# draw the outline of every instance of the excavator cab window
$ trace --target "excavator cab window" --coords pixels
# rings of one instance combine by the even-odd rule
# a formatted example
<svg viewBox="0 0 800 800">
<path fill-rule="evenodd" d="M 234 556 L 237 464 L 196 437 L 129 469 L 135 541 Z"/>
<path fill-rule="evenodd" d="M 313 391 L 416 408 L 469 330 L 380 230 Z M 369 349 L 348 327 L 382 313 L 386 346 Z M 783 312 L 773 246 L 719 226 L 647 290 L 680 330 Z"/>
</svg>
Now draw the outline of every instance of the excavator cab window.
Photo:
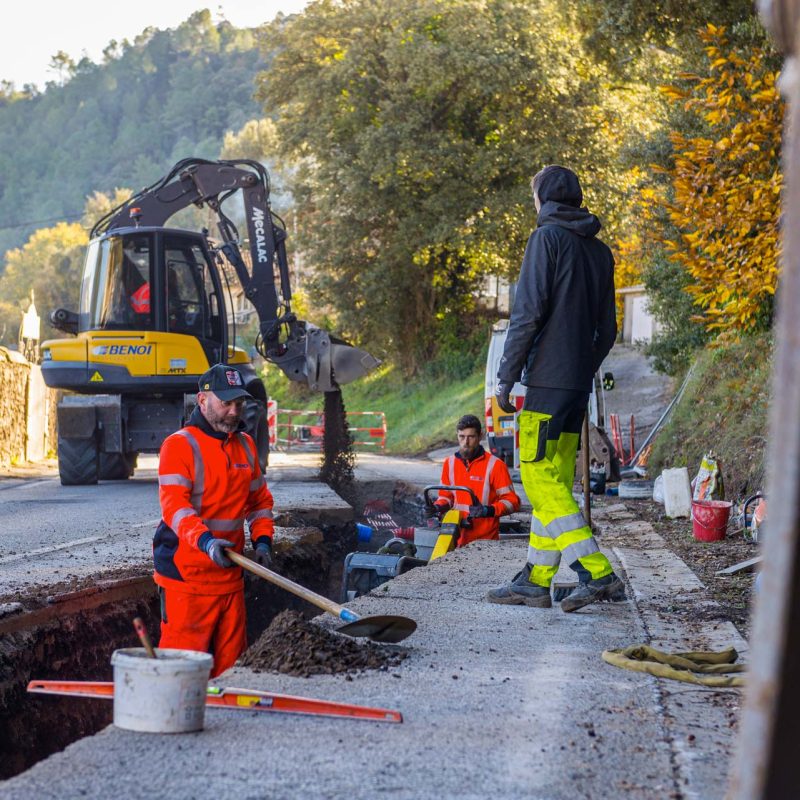
<svg viewBox="0 0 800 800">
<path fill-rule="evenodd" d="M 189 241 L 181 237 L 166 236 L 164 242 L 164 260 L 166 273 L 167 317 L 168 331 L 190 335 L 206 340 L 221 341 L 222 322 L 220 318 L 217 293 L 209 274 L 204 251 L 196 241 Z"/>
<path fill-rule="evenodd" d="M 147 234 L 135 234 L 121 237 L 117 236 L 93 243 L 89 246 L 81 291 L 81 301 L 79 317 L 80 330 L 143 330 L 152 329 L 152 309 L 150 293 L 152 282 L 152 250 L 150 238 Z"/>
</svg>

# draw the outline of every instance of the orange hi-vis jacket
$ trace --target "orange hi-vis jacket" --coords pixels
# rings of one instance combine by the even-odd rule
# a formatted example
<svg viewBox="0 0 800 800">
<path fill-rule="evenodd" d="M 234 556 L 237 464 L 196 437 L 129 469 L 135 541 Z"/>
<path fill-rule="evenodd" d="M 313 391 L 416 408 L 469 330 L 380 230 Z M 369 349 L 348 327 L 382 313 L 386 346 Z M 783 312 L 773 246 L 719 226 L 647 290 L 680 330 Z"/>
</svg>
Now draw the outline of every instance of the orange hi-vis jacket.
<svg viewBox="0 0 800 800">
<path fill-rule="evenodd" d="M 504 462 L 479 447 L 477 455 L 467 464 L 459 453 L 450 456 L 442 463 L 441 484 L 463 486 L 471 488 L 480 503 L 494 507 L 495 517 L 472 519 L 472 528 L 462 528 L 458 544 L 462 546 L 478 539 L 499 539 L 499 517 L 518 510 L 521 502 L 519 496 L 515 493 L 510 475 Z M 438 495 L 439 499 L 446 499 L 452 508 L 462 512 L 462 518 L 467 516 L 473 501 L 467 492 L 450 492 L 439 490 Z"/>
<path fill-rule="evenodd" d="M 197 407 L 186 426 L 166 439 L 161 448 L 159 466 L 159 491 L 162 519 L 155 533 L 153 545 L 156 583 L 163 587 L 194 594 L 223 594 L 240 590 L 243 586 L 242 569 L 238 567 L 221 568 L 212 562 L 203 548 L 211 535 L 232 541 L 237 553 L 244 550 L 244 521 L 247 520 L 253 545 L 265 537 L 271 540 L 273 533 L 273 498 L 260 467 L 254 442 L 248 434 L 241 432 L 226 434 L 213 431 Z"/>
</svg>

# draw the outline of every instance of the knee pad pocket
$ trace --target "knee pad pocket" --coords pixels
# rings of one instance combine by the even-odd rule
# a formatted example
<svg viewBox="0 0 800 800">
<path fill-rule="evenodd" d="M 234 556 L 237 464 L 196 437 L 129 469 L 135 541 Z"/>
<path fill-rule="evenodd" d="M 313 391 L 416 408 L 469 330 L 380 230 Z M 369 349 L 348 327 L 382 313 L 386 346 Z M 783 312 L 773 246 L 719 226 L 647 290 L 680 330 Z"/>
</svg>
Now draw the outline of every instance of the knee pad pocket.
<svg viewBox="0 0 800 800">
<path fill-rule="evenodd" d="M 551 416 L 539 413 L 522 411 L 519 417 L 520 439 L 520 461 L 527 462 L 539 462 L 545 458 Z"/>
</svg>

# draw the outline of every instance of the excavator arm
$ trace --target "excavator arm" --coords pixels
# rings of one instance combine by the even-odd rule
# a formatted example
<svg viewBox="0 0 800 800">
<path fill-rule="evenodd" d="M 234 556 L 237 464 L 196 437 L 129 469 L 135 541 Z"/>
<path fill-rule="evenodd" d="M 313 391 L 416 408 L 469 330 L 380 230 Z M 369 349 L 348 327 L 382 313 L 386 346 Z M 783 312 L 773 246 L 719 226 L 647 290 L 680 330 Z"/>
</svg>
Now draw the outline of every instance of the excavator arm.
<svg viewBox="0 0 800 800">
<path fill-rule="evenodd" d="M 254 305 L 259 321 L 259 334 L 256 346 L 263 357 L 280 367 L 290 379 L 306 383 L 314 390 L 331 391 L 364 375 L 380 363 L 366 352 L 330 335 L 312 324 L 298 319 L 291 309 L 291 289 L 285 244 L 286 232 L 278 217 L 271 211 L 268 173 L 261 163 L 250 160 L 230 160 L 210 161 L 191 157 L 180 162 L 158 182 L 140 191 L 97 222 L 92 231 L 92 238 L 131 226 L 162 227 L 176 213 L 192 205 L 209 207 L 217 216 L 221 245 L 218 249 L 234 269 L 247 298 Z M 242 255 L 237 228 L 222 208 L 224 202 L 240 190 L 243 197 L 249 245 L 249 267 Z"/>
</svg>

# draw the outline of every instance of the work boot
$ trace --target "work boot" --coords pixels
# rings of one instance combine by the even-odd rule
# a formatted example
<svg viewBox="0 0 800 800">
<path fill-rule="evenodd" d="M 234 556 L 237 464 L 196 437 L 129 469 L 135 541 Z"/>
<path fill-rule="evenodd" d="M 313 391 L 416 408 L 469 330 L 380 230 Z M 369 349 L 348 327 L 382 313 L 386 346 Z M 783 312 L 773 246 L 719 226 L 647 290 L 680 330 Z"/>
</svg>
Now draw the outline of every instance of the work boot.
<svg viewBox="0 0 800 800">
<path fill-rule="evenodd" d="M 560 602 L 561 609 L 568 613 L 600 600 L 612 600 L 620 591 L 624 592 L 624 585 L 620 578 L 613 573 L 601 578 L 582 583 Z"/>
<path fill-rule="evenodd" d="M 526 605 L 530 607 L 545 608 L 553 607 L 549 589 L 532 583 L 529 579 L 531 566 L 527 564 L 521 571 L 515 575 L 511 582 L 491 590 L 485 595 L 485 600 L 491 603 L 502 604 Z"/>
</svg>

